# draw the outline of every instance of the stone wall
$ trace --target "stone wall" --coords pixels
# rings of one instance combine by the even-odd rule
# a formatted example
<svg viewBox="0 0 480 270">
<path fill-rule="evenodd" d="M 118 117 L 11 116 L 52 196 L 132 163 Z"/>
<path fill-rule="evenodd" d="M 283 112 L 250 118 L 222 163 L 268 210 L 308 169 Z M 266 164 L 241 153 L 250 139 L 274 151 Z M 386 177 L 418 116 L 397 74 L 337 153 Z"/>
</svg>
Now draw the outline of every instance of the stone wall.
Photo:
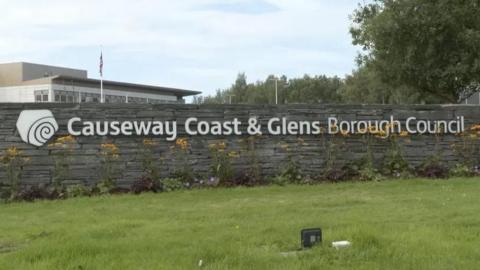
<svg viewBox="0 0 480 270">
<path fill-rule="evenodd" d="M 249 117 L 256 116 L 264 126 L 270 117 L 286 117 L 290 120 L 319 120 L 323 122 L 330 116 L 335 116 L 342 120 L 389 119 L 391 115 L 402 121 L 411 116 L 427 120 L 449 120 L 461 115 L 465 117 L 466 129 L 475 124 L 480 123 L 480 107 L 471 105 L 404 105 L 400 106 L 380 105 L 288 105 L 280 106 L 258 105 L 186 105 L 165 104 L 161 105 L 101 104 L 0 104 L 0 151 L 3 155 L 8 147 L 15 146 L 31 159 L 24 169 L 22 180 L 24 185 L 46 184 L 50 183 L 53 169 L 53 150 L 46 145 L 39 147 L 34 147 L 23 142 L 16 129 L 16 122 L 21 111 L 27 109 L 48 109 L 52 111 L 60 127 L 54 138 L 67 134 L 67 121 L 73 117 L 80 117 L 84 120 L 94 121 L 99 120 L 177 120 L 179 124 L 179 137 L 185 137 L 184 129 L 181 125 L 185 119 L 193 116 L 203 120 L 229 121 L 236 117 L 245 124 Z M 276 175 L 286 163 L 289 156 L 294 157 L 302 167 L 303 172 L 312 176 L 319 175 L 325 166 L 327 146 L 334 139 L 339 146 L 338 159 L 341 164 L 359 159 L 365 155 L 366 147 L 365 137 L 354 135 L 345 137 L 328 135 L 278 136 L 265 134 L 255 138 L 255 153 L 264 175 Z M 120 148 L 120 159 L 115 162 L 117 177 L 120 184 L 127 185 L 142 174 L 142 156 L 140 150 L 144 137 L 127 136 L 104 137 L 86 137 L 78 136 L 72 158 L 69 183 L 78 183 L 93 184 L 99 179 L 100 164 L 98 155 L 101 143 L 115 143 Z M 441 159 L 451 166 L 460 158 L 452 150 L 452 143 L 463 143 L 463 136 L 447 135 L 440 136 L 428 135 L 413 135 L 398 139 L 406 160 L 415 167 L 431 155 L 441 155 Z M 240 152 L 240 157 L 233 160 L 236 170 L 244 170 L 249 164 L 246 139 L 250 136 L 230 136 L 226 137 L 206 135 L 186 137 L 191 146 L 189 161 L 196 173 L 208 176 L 211 160 L 208 144 L 225 141 L 229 150 Z M 170 148 L 175 142 L 168 142 L 162 137 L 155 137 L 155 152 L 159 160 L 163 159 L 163 164 L 159 165 L 163 176 L 167 176 L 175 170 L 179 163 L 174 161 Z M 374 138 L 372 142 L 376 162 L 379 167 L 384 159 L 384 154 L 389 145 L 389 140 Z M 0 173 L 1 181 L 6 182 L 4 168 Z"/>
</svg>

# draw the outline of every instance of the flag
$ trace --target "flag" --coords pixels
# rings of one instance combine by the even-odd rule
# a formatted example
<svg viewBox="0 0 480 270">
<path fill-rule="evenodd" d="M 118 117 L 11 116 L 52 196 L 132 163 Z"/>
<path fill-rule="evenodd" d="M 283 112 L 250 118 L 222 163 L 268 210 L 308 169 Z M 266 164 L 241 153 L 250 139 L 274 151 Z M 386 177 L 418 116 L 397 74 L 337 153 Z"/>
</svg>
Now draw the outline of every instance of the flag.
<svg viewBox="0 0 480 270">
<path fill-rule="evenodd" d="M 103 77 L 103 55 L 102 51 L 100 57 L 99 70 L 100 76 Z"/>
</svg>

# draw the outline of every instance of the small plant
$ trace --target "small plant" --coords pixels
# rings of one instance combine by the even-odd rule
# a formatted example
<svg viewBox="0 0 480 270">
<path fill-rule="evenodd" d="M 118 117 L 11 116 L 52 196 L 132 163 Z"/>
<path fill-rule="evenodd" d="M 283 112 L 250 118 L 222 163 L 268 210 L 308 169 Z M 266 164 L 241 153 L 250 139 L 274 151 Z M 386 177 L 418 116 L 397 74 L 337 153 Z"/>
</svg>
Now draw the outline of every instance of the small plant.
<svg viewBox="0 0 480 270">
<path fill-rule="evenodd" d="M 79 185 L 68 186 L 66 190 L 67 196 L 68 198 L 81 197 L 87 196 L 91 196 L 92 192 L 89 188 L 83 185 L 77 184 Z"/>
<path fill-rule="evenodd" d="M 175 161 L 176 166 L 174 174 L 175 178 L 179 178 L 183 179 L 183 181 L 187 182 L 191 182 L 194 178 L 194 174 L 189 161 L 188 156 L 191 151 L 190 146 L 186 138 L 180 138 L 175 141 L 175 145 L 171 146 L 171 150 L 173 154 Z"/>
<path fill-rule="evenodd" d="M 385 129 L 380 129 L 373 126 L 369 126 L 367 131 L 363 137 L 364 138 L 364 142 L 366 146 L 366 151 L 364 157 L 360 161 L 360 166 L 358 172 L 358 179 L 362 181 L 377 181 L 382 179 L 381 175 L 375 167 L 374 164 L 374 155 L 372 147 L 373 142 L 374 138 L 385 139 L 388 137 L 387 129 L 388 131 L 389 126 L 386 126 Z"/>
<path fill-rule="evenodd" d="M 186 188 L 185 182 L 178 178 L 165 178 L 161 180 L 161 184 L 164 192 L 165 191 L 167 192 L 184 189 Z"/>
<path fill-rule="evenodd" d="M 157 180 L 155 180 L 146 176 L 144 176 L 134 182 L 130 187 L 130 191 L 135 194 L 138 194 L 146 192 L 156 192 L 161 191 L 161 188 Z"/>
<path fill-rule="evenodd" d="M 335 169 L 335 168 L 326 171 L 323 176 L 323 178 L 330 181 L 335 182 L 343 181 L 347 179 L 347 175 L 348 175 L 344 169 Z"/>
<path fill-rule="evenodd" d="M 282 175 L 279 175 L 272 177 L 269 182 L 272 184 L 282 186 L 284 186 L 290 183 L 292 181 L 289 178 Z"/>
<path fill-rule="evenodd" d="M 325 152 L 326 158 L 324 168 L 325 168 L 322 177 L 327 180 L 335 182 L 345 180 L 346 175 L 340 166 L 338 160 L 338 154 L 340 150 L 344 143 L 344 141 L 336 137 L 338 136 L 331 136 L 327 142 L 326 137 L 324 141 L 326 151 Z M 342 134 L 342 136 L 347 136 L 346 134 Z"/>
<path fill-rule="evenodd" d="M 287 143 L 280 145 L 280 148 L 287 153 L 287 161 L 282 167 L 280 171 L 280 177 L 288 179 L 288 182 L 293 183 L 298 183 L 302 181 L 304 177 L 302 173 L 300 165 L 297 160 L 304 158 L 294 150 L 306 144 L 302 138 L 298 138 L 293 150 Z"/>
<path fill-rule="evenodd" d="M 120 156 L 118 147 L 112 143 L 105 144 L 101 144 L 101 149 L 99 154 L 101 161 L 101 179 L 98 185 L 99 190 L 101 194 L 108 193 L 113 189 L 116 185 L 114 174 L 114 168 L 113 166 L 115 161 L 119 159 Z"/>
<path fill-rule="evenodd" d="M 156 160 L 158 160 L 155 156 L 155 148 L 158 144 L 152 140 L 153 139 L 147 138 L 143 140 L 141 153 L 142 155 L 142 168 L 145 175 L 146 176 L 143 176 L 151 179 L 155 181 L 159 180 L 159 171 L 158 169 L 161 164 Z"/>
<path fill-rule="evenodd" d="M 447 166 L 442 163 L 441 158 L 443 154 L 440 147 L 440 137 L 441 133 L 440 130 L 437 130 L 434 136 L 435 138 L 434 150 L 434 154 L 424 160 L 424 161 L 417 169 L 417 175 L 428 178 L 447 178 L 449 175 L 449 170 Z"/>
<path fill-rule="evenodd" d="M 233 151 L 227 151 L 227 147 L 225 142 L 218 142 L 220 143 L 210 144 L 209 148 L 212 158 L 212 162 L 211 169 L 213 177 L 217 177 L 220 183 L 223 184 L 232 179 L 233 175 L 233 171 L 231 163 L 231 159 L 239 157 L 238 156 L 237 152 Z"/>
<path fill-rule="evenodd" d="M 55 189 L 59 190 L 63 190 L 63 181 L 67 180 L 70 175 L 70 168 L 71 158 L 76 142 L 73 136 L 69 135 L 67 136 L 63 136 L 58 138 L 47 146 L 52 149 L 52 153 L 54 161 L 54 168 L 52 178 L 53 185 Z"/>
<path fill-rule="evenodd" d="M 431 178 L 447 178 L 449 175 L 449 171 L 447 167 L 442 163 L 438 155 L 433 155 L 425 160 L 417 169 L 417 175 L 422 177 Z"/>
<path fill-rule="evenodd" d="M 6 170 L 6 175 L 8 182 L 10 186 L 9 197 L 13 196 L 20 191 L 20 186 L 22 174 L 24 167 L 30 160 L 30 158 L 23 156 L 23 153 L 15 147 L 9 147 L 5 152 L 1 159 L 4 166 Z"/>
<path fill-rule="evenodd" d="M 410 174 L 410 170 L 409 165 L 405 159 L 404 159 L 402 151 L 398 142 L 397 135 L 393 134 L 389 137 L 390 148 L 386 152 L 384 157 L 383 172 L 386 175 L 396 177 L 404 177 Z M 407 136 L 409 134 L 406 132 L 401 132 L 398 136 L 403 137 Z"/>
<path fill-rule="evenodd" d="M 59 196 L 55 193 L 51 193 L 46 189 L 43 187 L 33 186 L 22 190 L 15 193 L 11 196 L 10 201 L 23 201 L 32 202 L 36 200 L 55 199 L 59 198 L 57 197 Z"/>
<path fill-rule="evenodd" d="M 452 176 L 471 176 L 476 175 L 475 168 L 478 164 L 479 160 L 479 148 L 477 143 L 478 139 L 478 135 L 480 132 L 480 125 L 472 125 L 469 129 L 462 133 L 457 135 L 461 140 L 451 144 L 452 149 L 458 158 L 459 162 L 451 172 Z"/>
<path fill-rule="evenodd" d="M 237 172 L 234 177 L 232 185 L 245 185 L 250 186 L 262 184 L 263 180 L 262 173 L 262 169 L 259 160 L 258 154 L 256 150 L 256 143 L 260 136 L 259 134 L 254 136 L 250 136 L 245 139 L 240 140 L 244 145 L 244 155 L 247 159 L 248 169 L 244 172 Z"/>
<path fill-rule="evenodd" d="M 450 170 L 450 176 L 455 177 L 470 177 L 475 175 L 475 173 L 473 169 L 464 164 L 458 163 Z"/>
</svg>

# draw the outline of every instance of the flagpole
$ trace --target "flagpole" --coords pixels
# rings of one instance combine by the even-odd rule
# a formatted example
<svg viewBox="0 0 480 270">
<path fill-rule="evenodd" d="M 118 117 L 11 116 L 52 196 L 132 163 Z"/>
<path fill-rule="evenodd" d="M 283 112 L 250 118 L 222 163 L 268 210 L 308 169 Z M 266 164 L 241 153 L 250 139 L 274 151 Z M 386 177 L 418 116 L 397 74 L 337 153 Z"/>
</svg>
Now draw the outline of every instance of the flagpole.
<svg viewBox="0 0 480 270">
<path fill-rule="evenodd" d="M 101 75 L 100 80 L 101 96 L 101 103 L 104 103 L 104 99 L 103 88 L 103 75 Z"/>
<path fill-rule="evenodd" d="M 99 67 L 100 79 L 100 95 L 101 95 L 100 99 L 100 103 L 104 103 L 105 99 L 104 101 L 103 84 L 103 49 L 101 50 L 100 61 Z"/>
</svg>

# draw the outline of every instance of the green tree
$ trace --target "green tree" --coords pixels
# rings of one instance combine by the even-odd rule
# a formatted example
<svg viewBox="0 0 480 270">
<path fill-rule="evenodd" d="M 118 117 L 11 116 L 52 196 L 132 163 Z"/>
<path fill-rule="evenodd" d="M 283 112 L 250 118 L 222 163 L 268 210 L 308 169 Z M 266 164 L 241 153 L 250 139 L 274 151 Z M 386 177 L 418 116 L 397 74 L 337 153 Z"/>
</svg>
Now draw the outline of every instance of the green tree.
<svg viewBox="0 0 480 270">
<path fill-rule="evenodd" d="M 404 85 L 394 87 L 383 82 L 375 70 L 364 66 L 361 66 L 350 75 L 346 75 L 345 83 L 341 90 L 342 100 L 347 103 L 381 104 L 407 104 L 420 103 L 422 102 L 422 98 L 416 90 Z M 435 97 L 429 97 L 428 99 L 433 102 L 441 102 Z"/>
<path fill-rule="evenodd" d="M 195 104 L 201 104 L 218 103 L 216 104 L 228 103 L 232 98 L 232 103 L 255 104 L 275 104 L 275 81 L 277 81 L 278 93 L 278 104 L 295 103 L 336 103 L 341 101 L 340 89 L 343 87 L 343 81 L 337 77 L 328 77 L 323 75 L 311 77 L 306 75 L 302 78 L 298 78 L 289 80 L 286 76 L 277 77 L 270 75 L 263 81 L 258 81 L 254 83 L 247 83 L 246 77 L 244 73 L 240 73 L 235 82 L 231 87 L 223 90 L 218 90 L 214 96 L 197 97 L 193 100 Z"/>
<path fill-rule="evenodd" d="M 366 52 L 358 58 L 362 64 L 370 66 L 376 71 L 383 81 L 394 87 L 406 85 L 410 89 L 415 89 L 422 99 L 430 103 L 432 96 L 439 97 L 442 102 L 456 102 L 464 89 L 470 85 L 480 81 L 480 18 L 479 14 L 480 4 L 479 0 L 444 0 L 440 1 L 420 0 L 376 0 L 371 3 L 361 5 L 352 15 L 353 24 L 350 30 L 355 45 L 361 45 Z"/>
</svg>

